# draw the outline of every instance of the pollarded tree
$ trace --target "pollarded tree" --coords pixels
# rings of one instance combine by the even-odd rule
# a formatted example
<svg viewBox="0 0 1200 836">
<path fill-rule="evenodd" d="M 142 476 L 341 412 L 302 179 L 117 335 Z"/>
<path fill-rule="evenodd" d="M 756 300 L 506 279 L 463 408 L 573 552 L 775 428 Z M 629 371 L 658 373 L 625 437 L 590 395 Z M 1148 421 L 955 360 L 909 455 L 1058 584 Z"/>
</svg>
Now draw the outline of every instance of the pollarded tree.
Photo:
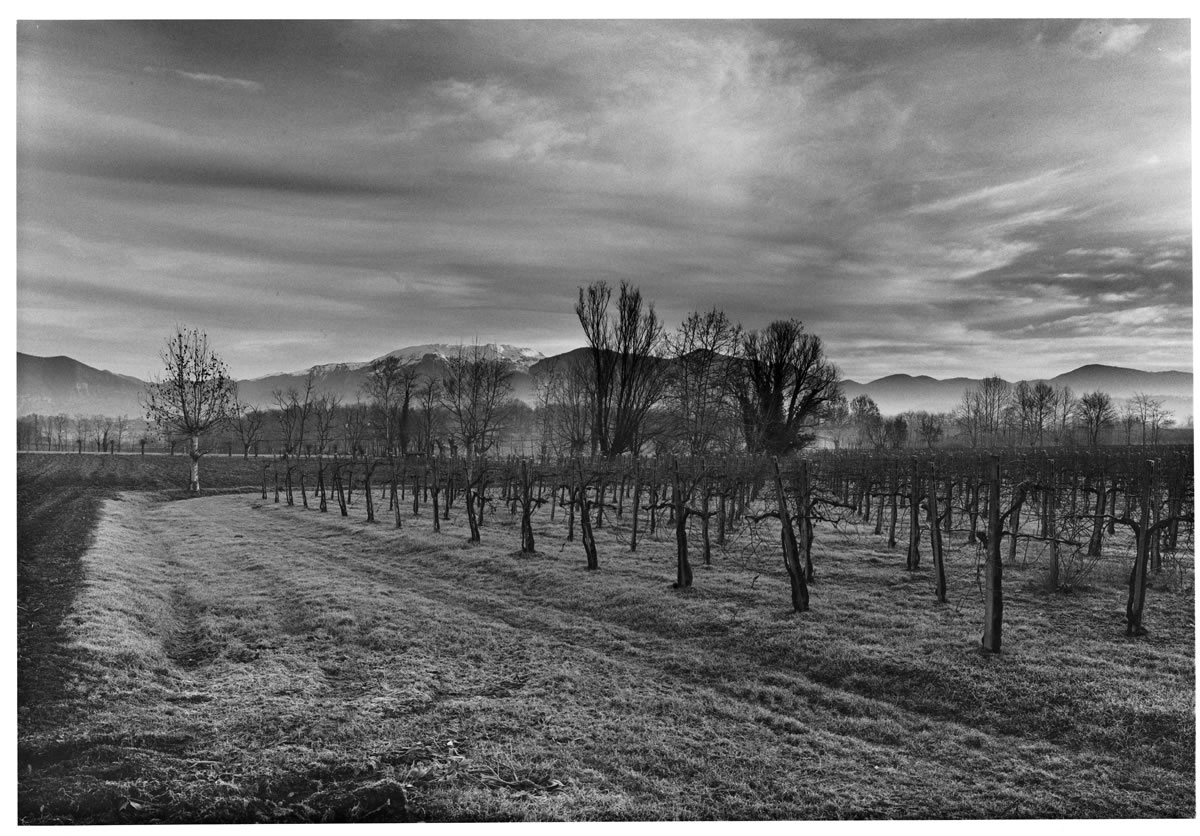
<svg viewBox="0 0 1200 836">
<path fill-rule="evenodd" d="M 579 289 L 579 300 L 575 309 L 585 334 L 592 362 L 592 374 L 589 380 L 594 408 L 592 444 L 603 457 L 612 458 L 626 452 L 637 452 L 645 419 L 651 408 L 663 397 L 666 379 L 666 366 L 657 355 L 662 347 L 663 327 L 651 304 L 644 304 L 640 291 L 625 281 L 621 282 L 615 315 L 610 313 L 611 290 L 606 282 L 600 281 Z"/>
<path fill-rule="evenodd" d="M 188 439 L 191 463 L 189 492 L 199 494 L 199 461 L 204 453 L 200 443 L 203 435 L 225 423 L 231 416 L 237 390 L 225 364 L 210 347 L 206 334 L 195 329 L 179 328 L 174 336 L 168 340 L 161 354 L 165 367 L 166 375 L 147 384 L 142 399 L 148 421 L 153 423 L 166 433 L 182 435 Z"/>
<path fill-rule="evenodd" d="M 748 331 L 743 334 L 739 355 L 741 374 L 735 377 L 735 394 L 740 410 L 748 452 L 781 455 L 800 449 L 812 440 L 811 430 L 822 407 L 840 393 L 840 372 L 825 356 L 820 338 L 805 332 L 799 319 L 774 321 L 762 332 Z"/>
</svg>

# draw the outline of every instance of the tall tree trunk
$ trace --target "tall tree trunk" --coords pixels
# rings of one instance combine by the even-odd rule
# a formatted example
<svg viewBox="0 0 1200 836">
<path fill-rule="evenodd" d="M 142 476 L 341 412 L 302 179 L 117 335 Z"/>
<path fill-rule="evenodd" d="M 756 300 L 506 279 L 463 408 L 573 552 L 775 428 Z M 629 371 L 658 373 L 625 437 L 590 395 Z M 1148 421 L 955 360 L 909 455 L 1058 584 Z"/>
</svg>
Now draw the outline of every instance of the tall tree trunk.
<svg viewBox="0 0 1200 836">
<path fill-rule="evenodd" d="M 784 488 L 777 458 L 774 462 L 776 488 L 778 500 L 778 509 L 781 526 L 781 538 L 785 564 L 791 587 L 791 600 L 794 612 L 806 612 L 809 608 L 809 596 L 804 569 L 800 563 L 797 543 L 789 512 Z"/>
<path fill-rule="evenodd" d="M 579 518 L 582 541 L 587 562 L 587 570 L 592 571 L 598 570 L 598 557 L 589 514 L 587 495 L 587 486 L 580 473 L 578 484 L 576 488 L 577 499 L 579 506 Z"/>
<path fill-rule="evenodd" d="M 189 439 L 190 472 L 189 485 L 189 492 L 196 495 L 200 494 L 199 462 L 202 454 L 199 449 L 199 434 L 192 434 Z"/>
</svg>

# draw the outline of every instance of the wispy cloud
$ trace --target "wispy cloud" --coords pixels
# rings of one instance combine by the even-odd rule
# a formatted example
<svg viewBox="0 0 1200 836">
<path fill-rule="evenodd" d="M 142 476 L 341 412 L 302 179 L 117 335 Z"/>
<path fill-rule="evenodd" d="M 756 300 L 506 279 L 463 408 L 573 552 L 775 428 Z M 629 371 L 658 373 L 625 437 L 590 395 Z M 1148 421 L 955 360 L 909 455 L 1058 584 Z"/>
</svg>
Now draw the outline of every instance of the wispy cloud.
<svg viewBox="0 0 1200 836">
<path fill-rule="evenodd" d="M 168 69 L 167 71 L 176 76 L 199 84 L 213 86 L 228 89 L 242 90 L 252 92 L 259 92 L 264 88 L 261 83 L 249 80 L 229 77 L 208 73 L 190 72 L 177 69 Z M 155 67 L 146 67 L 145 72 L 161 72 Z"/>
</svg>

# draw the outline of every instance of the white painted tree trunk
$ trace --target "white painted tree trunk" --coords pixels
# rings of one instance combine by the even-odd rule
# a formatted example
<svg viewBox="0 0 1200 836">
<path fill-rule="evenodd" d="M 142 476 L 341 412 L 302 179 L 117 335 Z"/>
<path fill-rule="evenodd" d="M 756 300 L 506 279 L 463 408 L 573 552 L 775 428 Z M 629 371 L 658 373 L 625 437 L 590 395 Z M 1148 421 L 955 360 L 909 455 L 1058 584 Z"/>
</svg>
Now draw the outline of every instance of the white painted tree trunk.
<svg viewBox="0 0 1200 836">
<path fill-rule="evenodd" d="M 199 463 L 201 455 L 199 448 L 199 434 L 194 434 L 190 436 L 189 445 L 189 453 L 191 461 L 189 492 L 195 494 L 200 493 L 199 474 Z"/>
</svg>

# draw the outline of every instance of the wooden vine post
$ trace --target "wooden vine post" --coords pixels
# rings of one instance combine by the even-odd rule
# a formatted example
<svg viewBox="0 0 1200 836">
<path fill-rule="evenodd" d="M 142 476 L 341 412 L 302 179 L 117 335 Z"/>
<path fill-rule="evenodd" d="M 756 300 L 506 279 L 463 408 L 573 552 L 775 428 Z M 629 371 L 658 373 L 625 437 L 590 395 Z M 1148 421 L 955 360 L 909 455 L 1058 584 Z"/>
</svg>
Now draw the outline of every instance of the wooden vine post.
<svg viewBox="0 0 1200 836">
<path fill-rule="evenodd" d="M 439 512 L 439 484 L 438 459 L 432 458 L 430 465 L 430 474 L 427 478 L 427 482 L 430 492 L 430 499 L 432 507 L 432 511 L 433 531 L 436 533 L 440 532 Z"/>
<path fill-rule="evenodd" d="M 630 542 L 630 552 L 636 552 L 640 511 L 641 495 L 640 459 L 635 456 L 633 462 L 633 475 L 632 512 Z"/>
<path fill-rule="evenodd" d="M 1151 517 L 1153 470 L 1153 461 L 1146 461 L 1143 470 L 1138 524 L 1130 526 L 1134 529 L 1136 541 L 1136 551 L 1134 564 L 1130 578 L 1127 608 L 1127 636 L 1144 635 L 1148 632 L 1142 624 L 1145 603 L 1148 557 L 1152 532 Z"/>
<path fill-rule="evenodd" d="M 920 561 L 919 546 L 920 542 L 920 476 L 917 459 L 913 458 L 910 477 L 909 510 L 910 521 L 908 550 L 907 555 L 907 567 L 910 571 L 918 568 Z"/>
<path fill-rule="evenodd" d="M 1003 612 L 1002 587 L 1000 488 L 1000 462 L 998 456 L 992 456 L 989 468 L 989 491 L 985 573 L 985 597 L 984 630 L 982 645 L 984 652 L 999 653 L 1001 649 L 1002 616 Z"/>
<path fill-rule="evenodd" d="M 928 497 L 928 514 L 930 530 L 930 549 L 935 568 L 936 580 L 936 596 L 939 603 L 946 603 L 946 579 L 942 543 L 942 532 L 939 526 L 939 508 L 937 496 L 937 479 L 936 468 L 932 468 L 930 473 Z"/>
<path fill-rule="evenodd" d="M 688 515 L 688 510 L 686 504 L 686 497 L 679 471 L 678 461 L 673 461 L 673 492 L 672 497 L 675 522 L 677 551 L 677 582 L 673 585 L 677 588 L 686 588 L 692 586 L 693 574 L 688 557 L 688 549 L 686 523 Z"/>
<path fill-rule="evenodd" d="M 521 536 L 521 554 L 534 554 L 535 546 L 531 517 L 534 503 L 532 489 L 532 480 L 528 460 L 522 459 L 520 473 Z"/>
<path fill-rule="evenodd" d="M 587 562 L 587 570 L 592 571 L 598 570 L 598 560 L 597 551 L 590 520 L 587 496 L 587 482 L 583 477 L 582 464 L 577 461 L 578 475 L 578 482 L 576 489 L 579 507 L 579 519 L 581 536 Z"/>
</svg>

